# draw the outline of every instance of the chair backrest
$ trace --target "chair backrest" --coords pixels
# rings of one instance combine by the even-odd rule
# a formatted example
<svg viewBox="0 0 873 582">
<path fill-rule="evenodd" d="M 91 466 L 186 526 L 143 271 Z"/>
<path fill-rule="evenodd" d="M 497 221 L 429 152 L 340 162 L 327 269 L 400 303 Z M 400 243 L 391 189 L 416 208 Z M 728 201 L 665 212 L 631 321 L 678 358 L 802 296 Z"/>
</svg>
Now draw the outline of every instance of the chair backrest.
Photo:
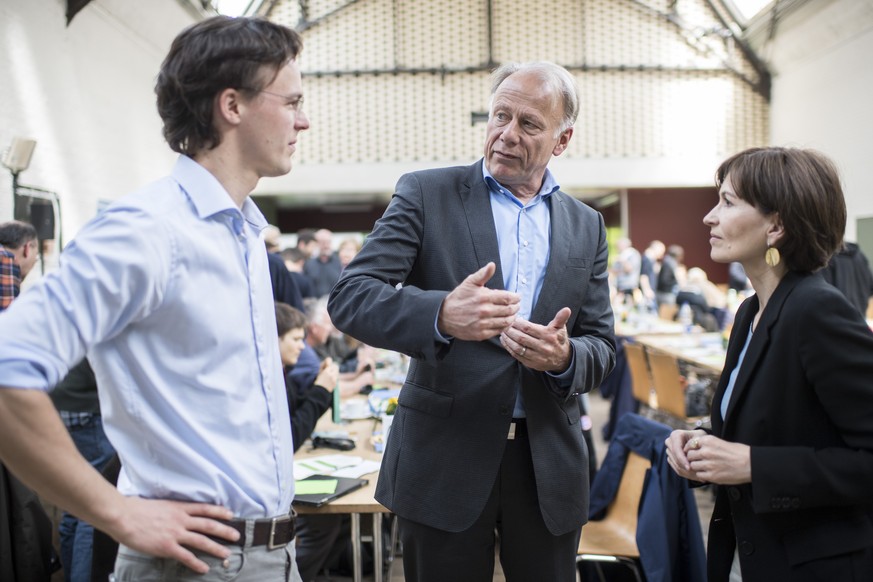
<svg viewBox="0 0 873 582">
<path fill-rule="evenodd" d="M 606 518 L 614 521 L 622 525 L 624 530 L 636 534 L 640 502 L 647 470 L 651 467 L 651 461 L 632 451 L 629 451 L 617 493 L 615 498 L 608 508 Z"/>
<path fill-rule="evenodd" d="M 677 358 L 671 355 L 649 350 L 648 356 L 655 392 L 657 396 L 659 409 L 680 419 L 687 419 L 686 409 L 685 394 Z"/>
<path fill-rule="evenodd" d="M 660 304 L 658 308 L 658 312 L 659 318 L 665 320 L 674 321 L 680 307 L 676 304 Z"/>
<path fill-rule="evenodd" d="M 599 560 L 608 555 L 635 569 L 631 560 L 640 558 L 639 548 L 636 540 L 639 510 L 647 471 L 651 466 L 650 461 L 636 453 L 628 451 L 620 480 L 614 496 L 606 508 L 603 519 L 589 522 L 584 526 L 577 552 L 577 561 Z"/>
<path fill-rule="evenodd" d="M 626 356 L 631 378 L 632 392 L 635 399 L 642 403 L 655 409 L 657 405 L 652 395 L 652 381 L 646 356 L 645 348 L 641 344 L 628 343 L 626 342 L 624 346 Z"/>
</svg>

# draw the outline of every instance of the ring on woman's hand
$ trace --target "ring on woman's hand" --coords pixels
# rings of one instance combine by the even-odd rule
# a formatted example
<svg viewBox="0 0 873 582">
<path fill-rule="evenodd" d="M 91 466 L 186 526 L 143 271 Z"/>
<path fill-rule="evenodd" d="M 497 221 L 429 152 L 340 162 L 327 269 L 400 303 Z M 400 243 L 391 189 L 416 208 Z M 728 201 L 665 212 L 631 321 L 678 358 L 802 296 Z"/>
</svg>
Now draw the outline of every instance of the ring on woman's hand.
<svg viewBox="0 0 873 582">
<path fill-rule="evenodd" d="M 698 439 L 699 438 L 693 438 L 689 443 L 691 448 L 696 450 L 700 448 L 700 443 Z"/>
<path fill-rule="evenodd" d="M 526 346 L 522 346 L 522 348 L 519 354 L 519 357 L 524 357 L 526 352 L 527 348 Z"/>
</svg>

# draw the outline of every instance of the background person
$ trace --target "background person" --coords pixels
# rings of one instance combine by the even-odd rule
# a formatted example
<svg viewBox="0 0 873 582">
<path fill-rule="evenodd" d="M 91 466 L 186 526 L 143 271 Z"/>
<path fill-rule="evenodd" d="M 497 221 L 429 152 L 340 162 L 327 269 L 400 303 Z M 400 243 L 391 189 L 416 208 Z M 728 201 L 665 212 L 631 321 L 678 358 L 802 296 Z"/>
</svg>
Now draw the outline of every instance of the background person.
<svg viewBox="0 0 873 582">
<path fill-rule="evenodd" d="M 655 288 L 657 284 L 657 276 L 660 269 L 660 264 L 666 250 L 665 244 L 658 240 L 652 240 L 641 256 L 640 279 L 640 287 L 647 307 L 654 311 L 657 309 L 657 302 Z"/>
<path fill-rule="evenodd" d="M 317 243 L 317 250 L 314 256 L 304 264 L 304 274 L 312 281 L 313 292 L 316 297 L 324 297 L 328 295 L 339 277 L 342 268 L 339 257 L 332 247 L 332 231 L 323 228 L 316 231 L 314 236 Z"/>
<path fill-rule="evenodd" d="M 660 268 L 657 275 L 655 291 L 658 305 L 676 305 L 676 295 L 681 287 L 685 284 L 684 248 L 675 244 L 668 247 L 665 254 L 662 259 Z"/>
<path fill-rule="evenodd" d="M 37 230 L 30 224 L 19 221 L 8 221 L 0 225 L 0 311 L 5 310 L 20 293 L 21 283 L 31 270 L 37 261 L 38 255 L 38 247 Z"/>
<path fill-rule="evenodd" d="M 98 471 L 102 471 L 116 453 L 104 431 L 98 396 L 97 379 L 87 359 L 83 359 L 80 363 L 74 366 L 67 375 L 51 392 L 50 396 L 79 453 Z M 59 528 L 61 562 L 64 570 L 65 582 L 90 582 L 91 576 L 94 530 L 90 524 L 64 510 Z"/>
<path fill-rule="evenodd" d="M 61 562 L 53 545 L 51 522 L 36 493 L 22 483 L 0 462 L 0 556 L 0 580 L 26 579 L 36 581 L 48 581 L 54 571 L 61 567 Z M 39 243 L 37 232 L 31 224 L 19 221 L 10 221 L 0 225 L 0 313 L 7 309 L 19 295 L 22 280 L 26 277 L 36 263 Z"/>
<path fill-rule="evenodd" d="M 304 301 L 304 311 L 306 300 L 314 297 L 311 281 L 303 273 L 303 268 L 307 258 L 299 248 L 295 247 L 290 247 L 281 251 L 280 254 L 291 277 L 294 281 Z"/>
<path fill-rule="evenodd" d="M 339 243 L 337 250 L 337 255 L 340 261 L 341 269 L 343 269 L 347 266 L 360 250 L 360 245 L 356 238 L 345 238 Z"/>
<path fill-rule="evenodd" d="M 870 299 L 873 294 L 873 275 L 867 258 L 856 243 L 846 242 L 837 253 L 833 255 L 822 273 L 825 280 L 840 290 L 862 315 L 866 315 Z"/>
<path fill-rule="evenodd" d="M 837 170 L 827 158 L 814 151 L 782 148 L 754 148 L 731 157 L 716 170 L 719 202 L 703 221 L 711 230 L 711 258 L 719 263 L 741 262 L 756 292 L 740 306 L 733 325 L 725 365 L 712 405 L 712 435 L 702 431 L 674 431 L 667 441 L 669 463 L 681 477 L 719 485 L 708 538 L 708 577 L 711 582 L 734 580 L 739 573 L 746 582 L 766 581 L 863 580 L 873 572 L 873 353 L 873 334 L 860 314 L 841 293 L 815 274 L 839 248 L 846 223 L 846 210 Z"/>
<path fill-rule="evenodd" d="M 614 364 L 613 318 L 609 302 L 606 233 L 601 215 L 563 192 L 546 166 L 567 148 L 579 107 L 578 91 L 571 73 L 552 63 L 508 64 L 494 72 L 484 159 L 469 166 L 415 172 L 401 177 L 390 205 L 334 289 L 328 307 L 336 327 L 367 344 L 404 353 L 412 358 L 385 450 L 375 498 L 399 516 L 405 575 L 411 581 L 477 580 L 492 580 L 496 529 L 500 539 L 500 560 L 507 580 L 575 581 L 579 529 L 587 519 L 588 459 L 576 396 L 598 386 Z"/>
<path fill-rule="evenodd" d="M 622 238 L 616 242 L 617 255 L 611 265 L 610 270 L 617 293 L 621 295 L 621 300 L 633 303 L 635 299 L 634 294 L 640 285 L 641 263 L 641 254 L 633 247 L 630 239 Z"/>
<path fill-rule="evenodd" d="M 299 580 L 294 562 L 292 501 L 294 493 L 291 430 L 275 328 L 274 307 L 262 231 L 268 224 L 249 196 L 261 177 L 287 174 L 299 134 L 310 126 L 302 109 L 302 80 L 297 58 L 302 46 L 297 32 L 261 19 L 212 17 L 183 30 L 175 39 L 159 73 L 155 89 L 166 141 L 180 155 L 170 175 L 118 200 L 90 222 L 65 249 L 59 267 L 0 316 L 0 458 L 49 501 L 101 529 L 120 542 L 114 577 L 120 581 L 153 579 L 159 573 L 173 579 L 190 579 L 194 570 L 200 580 Z M 122 463 L 117 491 L 79 454 L 46 393 L 86 354 L 97 376 L 105 430 Z"/>
</svg>

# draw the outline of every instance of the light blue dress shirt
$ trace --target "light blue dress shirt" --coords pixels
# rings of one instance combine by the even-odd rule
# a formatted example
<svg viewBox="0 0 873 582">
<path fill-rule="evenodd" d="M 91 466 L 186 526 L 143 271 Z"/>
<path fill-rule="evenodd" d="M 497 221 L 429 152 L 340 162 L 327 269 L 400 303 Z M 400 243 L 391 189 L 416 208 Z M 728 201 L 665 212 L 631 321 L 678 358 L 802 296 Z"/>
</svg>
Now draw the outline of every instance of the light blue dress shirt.
<svg viewBox="0 0 873 582">
<path fill-rule="evenodd" d="M 97 376 L 105 430 L 123 463 L 118 489 L 126 495 L 216 503 L 228 507 L 240 518 L 260 518 L 288 512 L 294 493 L 291 431 L 276 332 L 275 315 L 265 247 L 261 233 L 267 222 L 250 198 L 240 210 L 214 176 L 188 157 L 180 156 L 171 175 L 117 201 L 83 228 L 62 254 L 60 268 L 24 294 L 0 318 L 0 386 L 46 390 L 55 385 L 87 352 Z"/>
<path fill-rule="evenodd" d="M 493 178 L 483 161 L 483 176 L 489 190 L 492 210 L 496 230 L 505 290 L 520 294 L 519 318 L 528 320 L 541 291 L 550 254 L 551 221 L 549 197 L 560 188 L 551 172 L 546 169 L 541 189 L 526 205 Z M 519 390 L 513 414 L 515 418 L 525 417 L 523 398 Z M 567 372 L 560 375 L 553 375 L 559 382 L 572 380 L 572 362 Z"/>
<path fill-rule="evenodd" d="M 726 416 L 726 414 L 735 385 L 738 374 L 740 370 L 753 335 L 753 332 L 751 324 L 743 347 L 740 354 L 736 365 L 731 372 L 729 376 L 729 380 L 720 403 L 720 412 L 723 420 Z"/>
</svg>

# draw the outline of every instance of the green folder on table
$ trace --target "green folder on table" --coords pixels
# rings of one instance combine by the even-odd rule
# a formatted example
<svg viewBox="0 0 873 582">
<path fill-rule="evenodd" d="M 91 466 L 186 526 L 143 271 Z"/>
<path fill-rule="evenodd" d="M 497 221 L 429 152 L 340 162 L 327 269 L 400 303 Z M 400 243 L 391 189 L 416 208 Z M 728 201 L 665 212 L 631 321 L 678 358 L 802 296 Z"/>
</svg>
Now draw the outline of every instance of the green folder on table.
<svg viewBox="0 0 873 582">
<path fill-rule="evenodd" d="M 295 482 L 295 496 L 292 504 L 314 507 L 319 507 L 350 492 L 360 488 L 368 483 L 368 479 L 330 476 L 331 475 L 314 475 Z"/>
</svg>

